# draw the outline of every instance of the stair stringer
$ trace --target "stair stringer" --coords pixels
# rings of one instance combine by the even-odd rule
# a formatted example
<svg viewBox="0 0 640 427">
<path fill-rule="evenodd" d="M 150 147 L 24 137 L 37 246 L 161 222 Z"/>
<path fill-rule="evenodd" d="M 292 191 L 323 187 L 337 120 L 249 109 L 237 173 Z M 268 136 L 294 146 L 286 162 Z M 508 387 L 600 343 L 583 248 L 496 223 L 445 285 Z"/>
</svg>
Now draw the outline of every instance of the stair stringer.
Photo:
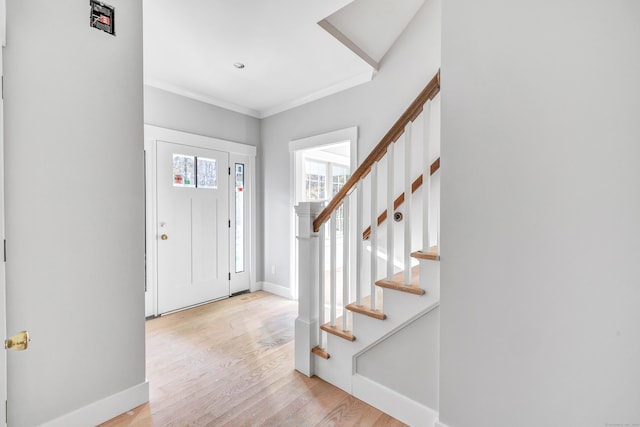
<svg viewBox="0 0 640 427">
<path fill-rule="evenodd" d="M 358 353 L 354 357 L 353 395 L 409 425 L 418 426 L 433 427 L 438 418 L 439 334 L 439 302 L 433 306 L 428 308 Z"/>
<path fill-rule="evenodd" d="M 352 313 L 352 330 L 356 340 L 352 342 L 343 339 L 331 334 L 327 334 L 327 342 L 325 350 L 330 354 L 330 359 L 315 358 L 315 375 L 349 393 L 354 395 L 354 381 L 359 380 L 355 376 L 355 359 L 357 355 L 381 342 L 389 336 L 398 332 L 417 319 L 439 306 L 440 297 L 439 292 L 439 261 L 420 260 L 421 272 L 421 282 L 428 292 L 424 295 L 420 296 L 388 289 L 383 289 L 383 311 L 388 317 L 383 321 L 356 313 Z M 389 414 L 394 416 L 403 414 Z"/>
</svg>

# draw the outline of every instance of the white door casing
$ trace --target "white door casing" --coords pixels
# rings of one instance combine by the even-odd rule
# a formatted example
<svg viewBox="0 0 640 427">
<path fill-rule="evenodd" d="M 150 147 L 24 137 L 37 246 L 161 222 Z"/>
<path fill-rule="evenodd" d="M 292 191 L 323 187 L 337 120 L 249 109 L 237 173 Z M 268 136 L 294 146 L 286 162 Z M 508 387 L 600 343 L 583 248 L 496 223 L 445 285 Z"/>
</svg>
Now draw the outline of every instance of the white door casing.
<svg viewBox="0 0 640 427">
<path fill-rule="evenodd" d="M 7 335 L 6 326 L 6 296 L 4 238 L 5 240 L 4 201 L 4 117 L 3 102 L 4 94 L 2 94 L 2 99 L 0 99 L 0 227 L 2 250 L 2 258 L 0 261 L 0 329 L 6 338 Z M 1 403 L 7 399 L 7 375 L 6 352 L 2 351 L 0 357 L 0 425 L 6 425 L 6 406 Z M 6 39 L 6 5 L 5 0 L 0 0 L 0 75 L 3 75 L 3 51 Z"/>
<path fill-rule="evenodd" d="M 157 216 L 158 220 L 156 235 L 158 239 L 158 311 L 164 313 L 209 301 L 229 296 L 229 196 L 228 153 L 164 142 L 157 142 Z M 189 182 L 185 176 L 183 184 L 174 184 L 173 160 L 175 155 L 188 157 L 192 163 L 194 175 Z M 216 181 L 213 186 L 203 187 L 196 184 L 196 165 L 202 161 L 212 164 L 216 173 Z"/>
</svg>

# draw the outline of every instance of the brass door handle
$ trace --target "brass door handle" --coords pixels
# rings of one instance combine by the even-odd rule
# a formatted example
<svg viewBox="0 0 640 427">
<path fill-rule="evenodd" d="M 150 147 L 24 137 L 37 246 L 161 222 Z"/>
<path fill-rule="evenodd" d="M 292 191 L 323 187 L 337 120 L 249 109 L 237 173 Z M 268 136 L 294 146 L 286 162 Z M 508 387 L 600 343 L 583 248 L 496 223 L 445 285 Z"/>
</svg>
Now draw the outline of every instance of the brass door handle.
<svg viewBox="0 0 640 427">
<path fill-rule="evenodd" d="M 19 351 L 28 349 L 28 345 L 31 340 L 27 331 L 22 331 L 17 334 L 5 340 L 5 349 L 9 349 Z"/>
<path fill-rule="evenodd" d="M 167 240 L 168 238 L 167 234 L 162 234 L 160 238 L 162 239 L 160 240 Z"/>
</svg>

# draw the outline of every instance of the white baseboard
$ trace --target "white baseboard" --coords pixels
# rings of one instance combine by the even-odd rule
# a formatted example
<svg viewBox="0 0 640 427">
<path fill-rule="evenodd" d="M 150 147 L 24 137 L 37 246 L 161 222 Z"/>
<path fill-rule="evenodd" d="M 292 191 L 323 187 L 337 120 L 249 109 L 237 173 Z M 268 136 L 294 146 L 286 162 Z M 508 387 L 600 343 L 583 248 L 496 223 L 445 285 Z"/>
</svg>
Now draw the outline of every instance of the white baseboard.
<svg viewBox="0 0 640 427">
<path fill-rule="evenodd" d="M 264 282 L 257 282 L 261 284 L 262 291 L 263 290 L 279 296 L 290 299 L 294 299 L 290 288 L 279 285 L 272 283 L 262 281 Z"/>
<path fill-rule="evenodd" d="M 449 426 L 439 421 L 438 420 L 435 424 L 435 427 L 449 427 Z"/>
<path fill-rule="evenodd" d="M 100 424 L 149 401 L 149 384 L 147 380 L 145 382 L 85 406 L 41 425 L 45 427 L 79 427 L 94 426 Z"/>
<path fill-rule="evenodd" d="M 400 421 L 413 427 L 435 427 L 438 419 L 438 412 L 426 406 L 414 401 L 403 395 L 391 389 L 358 374 L 354 374 L 352 380 L 352 385 L 353 395 L 358 398 L 392 416 Z"/>
</svg>

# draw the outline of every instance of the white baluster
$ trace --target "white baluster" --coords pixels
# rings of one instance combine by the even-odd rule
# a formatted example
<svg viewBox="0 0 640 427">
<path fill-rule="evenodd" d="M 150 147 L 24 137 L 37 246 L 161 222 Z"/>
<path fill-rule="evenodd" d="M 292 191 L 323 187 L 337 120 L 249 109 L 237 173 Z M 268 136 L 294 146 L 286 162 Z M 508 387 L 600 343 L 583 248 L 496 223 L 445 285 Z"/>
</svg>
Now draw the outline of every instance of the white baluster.
<svg viewBox="0 0 640 427">
<path fill-rule="evenodd" d="M 330 301 L 330 321 L 331 326 L 336 326 L 336 254 L 336 210 L 334 210 L 331 215 L 330 234 Z"/>
<path fill-rule="evenodd" d="M 391 143 L 388 148 L 386 153 L 388 167 L 387 174 L 387 243 L 387 279 L 392 281 L 394 273 L 394 222 L 393 218 L 394 214 L 394 149 L 395 143 Z"/>
<path fill-rule="evenodd" d="M 362 233 L 363 219 L 363 205 L 364 181 L 360 180 L 356 189 L 357 193 L 356 220 L 356 267 L 355 284 L 356 304 L 361 305 L 362 294 L 361 289 L 361 269 L 363 257 L 362 255 L 363 245 Z"/>
<path fill-rule="evenodd" d="M 371 269 L 370 292 L 371 309 L 374 310 L 377 308 L 376 299 L 376 289 L 375 282 L 377 279 L 377 205 L 377 182 L 378 166 L 377 162 L 374 162 L 371 168 L 371 223 L 370 230 L 371 230 L 369 239 L 371 244 Z"/>
<path fill-rule="evenodd" d="M 422 185 L 423 189 L 422 193 L 423 195 L 423 251 L 428 252 L 431 248 L 429 235 L 430 213 L 431 181 L 430 144 L 431 122 L 431 102 L 428 100 L 423 109 L 423 181 Z"/>
<path fill-rule="evenodd" d="M 404 225 L 404 283 L 409 286 L 411 282 L 411 204 L 412 195 L 411 188 L 411 155 L 412 133 L 412 123 L 408 123 L 405 128 L 404 136 L 405 158 L 404 166 L 405 172 L 404 198 L 405 212 L 403 221 Z"/>
<path fill-rule="evenodd" d="M 350 294 L 349 267 L 349 217 L 349 195 L 343 200 L 343 284 L 342 282 L 343 290 L 343 330 L 347 331 L 350 329 L 348 312 L 346 307 L 349 303 Z"/>
<path fill-rule="evenodd" d="M 323 325 L 325 322 L 325 273 L 326 269 L 325 252 L 325 231 L 326 223 L 321 225 L 319 233 L 319 301 L 319 326 Z M 323 348 L 325 348 L 325 335 L 322 330 L 318 330 L 320 335 L 318 341 L 319 345 Z"/>
</svg>

